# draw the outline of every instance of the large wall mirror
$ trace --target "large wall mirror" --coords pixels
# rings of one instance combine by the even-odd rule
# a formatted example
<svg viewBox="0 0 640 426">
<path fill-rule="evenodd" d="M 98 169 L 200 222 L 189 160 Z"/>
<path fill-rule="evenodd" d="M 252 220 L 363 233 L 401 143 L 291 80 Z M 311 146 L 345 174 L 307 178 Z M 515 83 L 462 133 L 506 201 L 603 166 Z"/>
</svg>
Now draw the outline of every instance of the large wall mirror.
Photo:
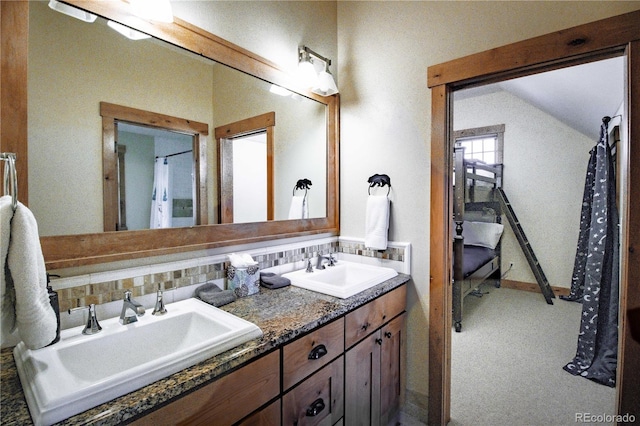
<svg viewBox="0 0 640 426">
<path fill-rule="evenodd" d="M 296 87 L 293 80 L 270 62 L 180 20 L 170 24 L 152 24 L 129 15 L 126 2 L 68 1 L 100 17 L 93 23 L 85 23 L 50 9 L 45 1 L 29 2 L 28 63 L 28 178 L 29 206 L 38 220 L 47 268 L 74 266 L 306 234 L 337 233 L 337 192 L 338 96 L 324 98 Z M 136 205 L 150 203 L 153 195 L 142 185 L 120 186 L 118 165 L 139 160 L 133 154 L 155 133 L 134 130 L 139 123 L 151 130 L 176 130 L 158 120 L 139 121 L 101 115 L 103 105 L 144 112 L 196 124 L 205 130 L 183 132 L 191 136 L 192 152 L 184 156 L 191 163 L 193 186 L 173 202 L 175 221 L 171 229 L 147 229 L 144 209 Z M 272 187 L 268 206 L 258 206 L 273 213 L 256 222 L 222 220 L 221 170 L 225 167 L 212 130 L 257 116 L 274 113 L 277 122 L 270 129 L 273 139 L 271 165 L 261 184 Z M 308 194 L 309 215 L 304 220 L 289 220 L 293 188 L 302 177 L 314 183 Z M 129 40 L 107 26 L 107 20 L 117 21 L 155 36 L 144 40 Z M 122 221 L 124 199 L 130 209 L 143 210 L 141 224 L 131 227 L 133 219 Z M 137 169 L 145 173 L 138 181 L 152 182 L 154 178 L 151 163 Z M 183 145 L 162 149 L 184 153 Z M 110 162 L 116 166 L 113 173 L 107 168 Z M 118 127 L 127 130 L 119 137 Z M 284 90 L 272 91 L 274 84 Z M 190 215 L 193 223 L 184 220 Z"/>
</svg>

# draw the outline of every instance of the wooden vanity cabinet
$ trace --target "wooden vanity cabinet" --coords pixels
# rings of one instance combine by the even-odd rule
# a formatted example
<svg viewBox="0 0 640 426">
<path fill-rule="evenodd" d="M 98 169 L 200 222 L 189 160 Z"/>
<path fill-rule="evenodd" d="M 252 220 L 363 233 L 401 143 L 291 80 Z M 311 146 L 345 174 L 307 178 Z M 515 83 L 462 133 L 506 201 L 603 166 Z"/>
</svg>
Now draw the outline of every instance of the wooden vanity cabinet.
<svg viewBox="0 0 640 426">
<path fill-rule="evenodd" d="M 402 285 L 335 320 L 316 329 L 288 343 L 267 355 L 139 419 L 134 425 L 174 424 L 179 425 L 258 425 L 262 426 L 291 425 L 336 426 L 360 424 L 385 426 L 396 413 L 402 400 L 404 365 L 406 286 Z"/>
<path fill-rule="evenodd" d="M 347 349 L 345 357 L 345 425 L 386 425 L 398 410 L 402 397 L 403 388 L 401 380 L 404 373 L 404 350 L 405 340 L 404 331 L 406 296 L 406 287 L 403 286 L 346 315 Z"/>
</svg>

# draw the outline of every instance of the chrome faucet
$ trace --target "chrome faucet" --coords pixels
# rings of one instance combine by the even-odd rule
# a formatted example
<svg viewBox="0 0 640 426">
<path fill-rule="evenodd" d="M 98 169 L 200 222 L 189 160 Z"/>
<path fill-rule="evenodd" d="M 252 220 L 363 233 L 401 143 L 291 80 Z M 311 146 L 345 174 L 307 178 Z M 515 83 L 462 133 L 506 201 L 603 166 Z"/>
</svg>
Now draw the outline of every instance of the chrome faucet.
<svg viewBox="0 0 640 426">
<path fill-rule="evenodd" d="M 88 318 L 87 323 L 83 329 L 82 334 L 89 335 L 99 333 L 102 329 L 98 321 L 95 309 L 95 304 L 90 304 L 89 308 L 85 306 L 84 307 L 80 307 L 69 309 L 67 313 L 71 314 L 76 311 L 81 310 L 88 310 Z"/>
<path fill-rule="evenodd" d="M 119 321 L 124 325 L 132 323 L 137 321 L 137 317 L 144 315 L 145 311 L 144 307 L 133 299 L 131 297 L 131 291 L 126 291 L 124 295 L 123 305 Z M 133 315 L 126 313 L 130 310 L 133 311 Z"/>
<path fill-rule="evenodd" d="M 326 261 L 328 262 L 328 266 L 333 267 L 337 261 L 330 253 L 328 256 L 318 255 L 316 267 L 317 270 L 323 270 L 325 269 L 324 262 Z"/>
</svg>

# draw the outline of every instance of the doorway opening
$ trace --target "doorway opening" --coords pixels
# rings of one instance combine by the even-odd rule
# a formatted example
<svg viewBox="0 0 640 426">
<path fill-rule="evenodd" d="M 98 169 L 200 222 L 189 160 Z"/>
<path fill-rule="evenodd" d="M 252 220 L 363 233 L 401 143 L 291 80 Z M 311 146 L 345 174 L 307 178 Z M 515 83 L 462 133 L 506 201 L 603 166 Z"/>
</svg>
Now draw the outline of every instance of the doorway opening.
<svg viewBox="0 0 640 426">
<path fill-rule="evenodd" d="M 556 295 L 568 294 L 571 284 L 578 237 L 589 153 L 598 141 L 603 116 L 622 115 L 624 99 L 624 57 L 617 57 L 484 86 L 456 91 L 453 95 L 453 136 L 462 129 L 487 128 L 487 124 L 504 123 L 501 169 L 501 186 L 517 216 L 518 225 L 526 231 L 527 242 Z M 579 412 L 615 413 L 615 390 L 566 373 L 562 368 L 575 357 L 583 305 L 554 298 L 551 305 L 547 304 L 516 235 L 504 214 L 504 231 L 500 243 L 500 275 L 477 285 L 476 291 L 466 296 L 463 308 L 464 325 L 461 333 L 453 333 L 451 344 L 451 424 L 467 424 L 475 420 L 486 424 L 516 423 L 526 417 L 531 424 L 571 423 Z M 467 148 L 489 164 L 494 150 L 484 153 L 485 140 Z M 528 408 L 528 401 L 547 408 L 535 411 Z M 492 409 L 478 415 L 477 407 L 491 405 Z M 610 123 L 611 130 L 622 121 L 620 116 Z"/>
</svg>

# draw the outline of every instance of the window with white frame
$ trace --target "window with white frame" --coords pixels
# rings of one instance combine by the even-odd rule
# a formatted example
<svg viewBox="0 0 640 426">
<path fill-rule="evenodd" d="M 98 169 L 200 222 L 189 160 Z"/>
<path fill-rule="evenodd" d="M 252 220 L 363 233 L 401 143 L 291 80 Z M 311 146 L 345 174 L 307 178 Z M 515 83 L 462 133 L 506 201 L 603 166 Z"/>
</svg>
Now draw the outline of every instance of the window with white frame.
<svg viewBox="0 0 640 426">
<path fill-rule="evenodd" d="M 461 146 L 465 148 L 465 158 L 469 160 L 477 160 L 489 164 L 499 164 L 503 162 L 503 149 L 505 125 L 488 126 L 484 127 L 460 130 L 454 132 L 455 146 Z"/>
</svg>

